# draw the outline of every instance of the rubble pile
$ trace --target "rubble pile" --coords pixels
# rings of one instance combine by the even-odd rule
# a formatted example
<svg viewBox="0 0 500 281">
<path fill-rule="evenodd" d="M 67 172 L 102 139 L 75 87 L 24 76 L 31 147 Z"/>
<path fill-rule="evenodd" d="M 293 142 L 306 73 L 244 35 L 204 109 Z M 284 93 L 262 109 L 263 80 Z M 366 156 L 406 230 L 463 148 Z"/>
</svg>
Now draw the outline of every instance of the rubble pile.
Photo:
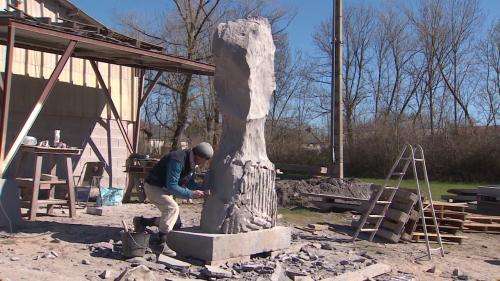
<svg viewBox="0 0 500 281">
<path fill-rule="evenodd" d="M 276 189 L 278 197 L 278 202 L 281 207 L 300 206 L 304 206 L 308 205 L 303 200 L 309 200 L 300 194 L 304 193 L 310 193 L 334 195 L 364 199 L 369 199 L 372 192 L 372 184 L 363 182 L 357 179 L 341 179 L 329 177 L 320 177 L 303 180 L 276 180 Z"/>
</svg>

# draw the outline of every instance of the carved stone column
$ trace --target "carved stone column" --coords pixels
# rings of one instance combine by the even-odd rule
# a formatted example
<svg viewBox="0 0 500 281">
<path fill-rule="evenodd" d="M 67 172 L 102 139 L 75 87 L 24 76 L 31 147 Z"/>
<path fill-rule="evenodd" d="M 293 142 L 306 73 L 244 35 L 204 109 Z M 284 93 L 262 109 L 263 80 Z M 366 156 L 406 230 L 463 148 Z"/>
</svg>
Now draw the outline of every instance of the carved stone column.
<svg viewBox="0 0 500 281">
<path fill-rule="evenodd" d="M 201 221 L 202 230 L 209 233 L 237 233 L 268 228 L 276 226 L 277 208 L 277 199 L 275 189 L 275 168 L 268 158 L 266 150 L 264 130 L 271 97 L 275 89 L 274 60 L 275 48 L 268 19 L 256 18 L 219 24 L 213 39 L 213 51 L 216 65 L 215 84 L 219 106 L 223 116 L 223 130 L 220 145 L 212 162 L 208 182 L 212 189 L 212 195 L 205 201 Z"/>
</svg>

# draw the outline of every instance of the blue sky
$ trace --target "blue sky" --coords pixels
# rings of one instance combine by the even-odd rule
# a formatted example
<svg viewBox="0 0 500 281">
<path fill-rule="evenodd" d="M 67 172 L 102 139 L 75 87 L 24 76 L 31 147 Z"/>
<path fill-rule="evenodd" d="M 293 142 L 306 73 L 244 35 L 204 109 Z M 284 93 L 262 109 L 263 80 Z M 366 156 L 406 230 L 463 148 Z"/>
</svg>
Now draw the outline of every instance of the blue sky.
<svg viewBox="0 0 500 281">
<path fill-rule="evenodd" d="M 278 0 L 282 3 L 296 8 L 297 12 L 297 16 L 291 24 L 288 30 L 290 38 L 291 47 L 297 50 L 301 50 L 306 53 L 310 53 L 314 50 L 311 37 L 315 27 L 320 24 L 321 21 L 330 17 L 332 9 L 332 0 Z M 73 3 L 89 14 L 108 26 L 116 27 L 116 14 L 125 13 L 131 11 L 139 11 L 142 13 L 151 13 L 153 16 L 158 10 L 165 9 L 166 5 L 171 5 L 171 0 L 145 0 L 141 1 L 135 0 L 72 0 Z M 489 24 L 493 19 L 500 19 L 500 0 L 479 0 L 482 8 L 487 14 L 486 22 Z M 348 5 L 359 2 L 366 2 L 375 5 L 381 1 L 374 0 L 370 1 L 366 0 L 344 0 L 344 5 Z"/>
</svg>

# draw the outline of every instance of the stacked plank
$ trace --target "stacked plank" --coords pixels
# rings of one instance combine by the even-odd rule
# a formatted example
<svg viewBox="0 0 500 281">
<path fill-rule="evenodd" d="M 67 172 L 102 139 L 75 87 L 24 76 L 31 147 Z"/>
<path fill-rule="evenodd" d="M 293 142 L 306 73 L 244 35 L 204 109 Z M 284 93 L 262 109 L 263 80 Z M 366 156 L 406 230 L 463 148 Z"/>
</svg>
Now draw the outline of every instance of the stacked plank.
<svg viewBox="0 0 500 281">
<path fill-rule="evenodd" d="M 500 234 L 500 216 L 488 216 L 473 214 L 469 214 L 466 221 L 464 222 L 463 229 L 464 232 L 480 232 L 485 233 Z"/>
<path fill-rule="evenodd" d="M 437 221 L 438 222 L 440 235 L 443 243 L 456 244 L 461 244 L 466 237 L 459 234 L 463 227 L 467 215 L 466 210 L 468 204 L 462 203 L 433 202 L 435 212 Z M 437 236 L 432 217 L 432 213 L 430 208 L 425 210 L 425 216 L 428 235 L 430 240 L 436 240 Z M 425 238 L 423 230 L 423 225 L 420 218 L 414 231 L 411 235 L 414 242 L 424 242 Z M 424 203 L 424 209 L 428 204 L 429 203 Z"/>
</svg>

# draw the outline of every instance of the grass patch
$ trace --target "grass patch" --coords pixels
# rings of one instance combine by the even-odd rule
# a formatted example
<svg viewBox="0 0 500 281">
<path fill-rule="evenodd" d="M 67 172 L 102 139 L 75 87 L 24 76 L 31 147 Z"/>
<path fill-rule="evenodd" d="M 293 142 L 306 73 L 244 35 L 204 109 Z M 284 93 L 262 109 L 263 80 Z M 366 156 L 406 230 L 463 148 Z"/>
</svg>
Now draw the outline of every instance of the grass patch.
<svg viewBox="0 0 500 281">
<path fill-rule="evenodd" d="M 441 195 L 448 194 L 446 190 L 454 188 L 466 189 L 470 189 L 475 188 L 481 185 L 484 185 L 484 183 L 470 183 L 452 182 L 430 181 L 430 185 L 431 189 L 432 197 L 435 200 L 441 200 Z M 402 182 L 400 187 L 407 188 L 416 188 L 416 184 L 415 180 L 404 179 Z M 384 179 L 366 178 L 361 178 L 362 181 L 376 184 L 383 185 L 385 180 Z M 422 192 L 426 186 L 422 185 L 426 183 L 422 180 L 419 180 L 421 187 Z M 396 180 L 394 180 L 389 183 L 395 186 Z"/>
<path fill-rule="evenodd" d="M 324 213 L 304 208 L 297 207 L 292 209 L 286 208 L 279 208 L 278 213 L 282 215 L 284 220 L 290 223 L 297 225 L 306 225 L 310 223 L 327 222 L 334 223 L 340 220 L 339 216 L 332 212 Z"/>
</svg>

